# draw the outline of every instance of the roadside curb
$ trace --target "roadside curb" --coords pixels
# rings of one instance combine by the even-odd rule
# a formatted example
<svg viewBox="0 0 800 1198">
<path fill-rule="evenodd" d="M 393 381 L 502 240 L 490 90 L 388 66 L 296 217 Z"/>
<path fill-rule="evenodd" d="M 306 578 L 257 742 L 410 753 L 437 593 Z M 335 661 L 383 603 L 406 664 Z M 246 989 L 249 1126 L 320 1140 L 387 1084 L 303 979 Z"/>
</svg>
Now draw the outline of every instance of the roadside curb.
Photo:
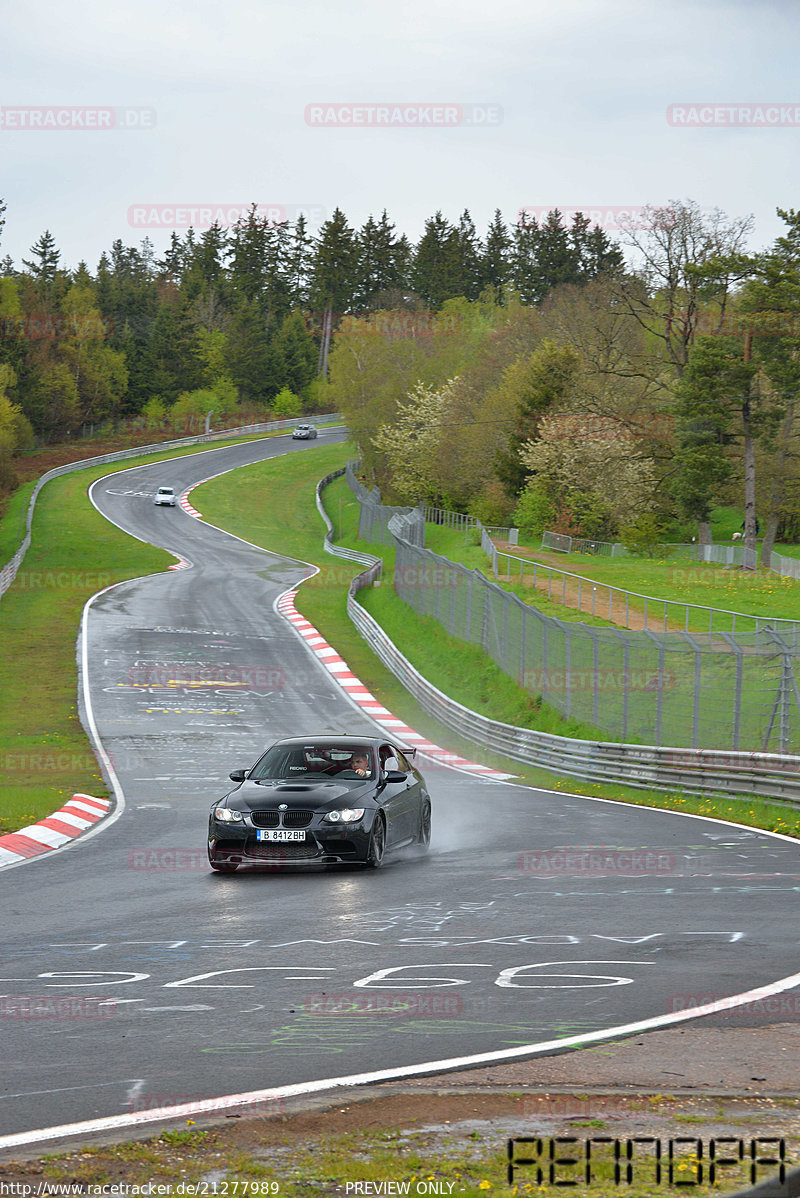
<svg viewBox="0 0 800 1198">
<path fill-rule="evenodd" d="M 27 826 L 15 832 L 0 836 L 0 868 L 16 864 L 45 852 L 60 848 L 76 839 L 110 813 L 113 804 L 111 800 L 102 799 L 76 792 L 69 802 L 56 812 L 35 824 Z"/>
<path fill-rule="evenodd" d="M 385 728 L 387 734 L 417 749 L 419 753 L 429 759 L 474 775 L 499 781 L 509 780 L 515 776 L 479 764 L 447 751 L 416 732 L 395 716 L 372 695 L 358 677 L 354 675 L 347 664 L 311 623 L 297 611 L 294 602 L 298 590 L 292 589 L 279 597 L 275 605 L 277 612 L 293 626 L 320 663 L 354 703 L 375 722 Z"/>
</svg>

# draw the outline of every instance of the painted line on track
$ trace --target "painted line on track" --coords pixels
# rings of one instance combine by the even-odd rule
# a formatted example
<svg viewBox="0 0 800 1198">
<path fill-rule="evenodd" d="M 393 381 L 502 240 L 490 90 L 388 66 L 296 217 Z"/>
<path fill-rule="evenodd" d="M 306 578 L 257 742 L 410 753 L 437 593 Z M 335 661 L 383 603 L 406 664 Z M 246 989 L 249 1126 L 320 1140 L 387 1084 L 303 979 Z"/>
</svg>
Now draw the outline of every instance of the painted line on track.
<svg viewBox="0 0 800 1198">
<path fill-rule="evenodd" d="M 121 1130 L 172 1119 L 219 1113 L 221 1109 L 298 1097 L 349 1087 L 359 1087 L 493 1064 L 500 1064 L 583 1047 L 607 1040 L 663 1028 L 719 1012 L 722 1001 L 731 1009 L 749 1003 L 762 1001 L 786 990 L 800 986 L 800 973 L 767 985 L 686 1011 L 674 1012 L 577 1036 L 553 1039 L 490 1052 L 426 1062 L 416 1065 L 321 1079 L 268 1089 L 226 1095 L 163 1108 L 38 1129 L 0 1137 L 0 1150 L 74 1136 L 85 1136 L 107 1131 Z"/>
</svg>

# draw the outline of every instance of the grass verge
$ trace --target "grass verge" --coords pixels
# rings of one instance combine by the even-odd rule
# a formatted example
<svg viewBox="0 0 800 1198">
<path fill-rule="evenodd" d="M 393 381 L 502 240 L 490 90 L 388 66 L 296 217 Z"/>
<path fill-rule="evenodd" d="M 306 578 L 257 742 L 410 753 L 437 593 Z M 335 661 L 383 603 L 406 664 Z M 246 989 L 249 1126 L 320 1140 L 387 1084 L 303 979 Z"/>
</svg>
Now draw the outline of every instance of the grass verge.
<svg viewBox="0 0 800 1198">
<path fill-rule="evenodd" d="M 301 586 L 296 607 L 315 625 L 380 701 L 417 731 L 450 750 L 515 775 L 529 785 L 732 821 L 800 837 L 800 812 L 791 805 L 748 798 L 707 798 L 614 785 L 600 785 L 565 777 L 491 753 L 462 738 L 423 712 L 401 684 L 375 657 L 353 627 L 346 612 L 346 586 L 360 567 L 324 554 L 322 547 L 323 527 L 314 505 L 314 489 L 320 477 L 342 466 L 353 451 L 346 446 L 328 446 L 286 464 L 282 461 L 259 463 L 205 484 L 192 495 L 205 519 L 257 544 L 320 565 L 320 573 Z M 422 618 L 395 596 L 388 582 L 361 594 L 365 607 L 380 621 L 410 661 L 446 694 L 494 718 L 519 723 L 536 708 L 530 695 L 518 688 L 478 649 L 473 657 L 465 643 L 446 638 L 430 647 L 431 626 L 445 637 L 438 625 Z M 348 546 L 382 556 L 390 578 L 391 553 L 386 547 L 361 542 L 357 534 L 357 504 L 344 480 L 337 480 L 323 492 L 326 508 L 339 536 Z M 247 511 L 241 507 L 241 484 L 244 471 L 252 503 Z M 557 715 L 545 730 L 557 731 Z"/>
<path fill-rule="evenodd" d="M 653 1094 L 597 1095 L 561 1093 L 553 1096 L 526 1089 L 500 1093 L 475 1090 L 459 1093 L 413 1093 L 365 1100 L 343 1096 L 328 1109 L 209 1127 L 186 1126 L 127 1143 L 84 1146 L 37 1160 L 0 1165 L 0 1176 L 21 1194 L 74 1193 L 96 1193 L 87 1187 L 161 1187 L 160 1194 L 279 1195 L 283 1198 L 369 1194 L 454 1195 L 465 1198 L 551 1194 L 560 1186 L 606 1198 L 634 1192 L 638 1198 L 678 1194 L 717 1195 L 747 1186 L 752 1180 L 747 1157 L 734 1169 L 729 1136 L 742 1137 L 744 1145 L 760 1139 L 760 1155 L 775 1158 L 776 1132 L 784 1137 L 788 1167 L 798 1158 L 797 1100 L 770 1101 L 766 1110 L 754 1100 Z M 631 1174 L 622 1188 L 614 1168 L 614 1139 L 620 1141 L 623 1154 L 629 1137 L 638 1137 Z M 718 1167 L 717 1185 L 708 1185 L 710 1140 L 718 1140 L 717 1155 L 730 1163 Z M 660 1180 L 656 1181 L 654 1140 L 662 1147 L 663 1163 Z M 759 1165 L 756 1180 L 763 1181 L 776 1173 L 775 1167 Z M 514 1177 L 508 1178 L 508 1140 L 513 1137 Z M 550 1175 L 550 1136 L 560 1162 Z M 520 1163 L 524 1158 L 541 1164 L 544 1184 L 538 1184 L 536 1167 Z M 590 1183 L 586 1182 L 587 1142 L 592 1140 Z M 519 1142 L 520 1136 L 541 1136 L 540 1142 Z"/>
<path fill-rule="evenodd" d="M 767 570 L 748 571 L 737 568 L 677 559 L 608 558 L 584 554 L 559 554 L 553 577 L 553 593 L 558 595 L 563 584 L 559 569 L 600 585 L 595 617 L 547 598 L 546 593 L 533 586 L 533 563 L 538 557 L 552 564 L 556 554 L 529 549 L 524 584 L 519 584 L 519 562 L 500 556 L 498 584 L 549 615 L 560 619 L 610 627 L 613 623 L 599 613 L 608 609 L 608 587 L 616 587 L 648 597 L 648 622 L 654 629 L 663 613 L 662 600 L 678 605 L 688 604 L 757 616 L 796 619 L 800 618 L 800 581 L 781 577 Z M 426 527 L 426 546 L 434 551 L 491 576 L 491 565 L 485 552 L 459 532 L 428 523 Z M 709 615 L 690 611 L 689 631 L 703 632 L 709 631 Z M 671 627 L 684 627 L 684 611 L 678 606 L 668 606 L 667 615 Z M 644 599 L 629 599 L 629 612 L 644 616 Z M 715 616 L 714 630 L 730 631 L 733 621 Z"/>
</svg>

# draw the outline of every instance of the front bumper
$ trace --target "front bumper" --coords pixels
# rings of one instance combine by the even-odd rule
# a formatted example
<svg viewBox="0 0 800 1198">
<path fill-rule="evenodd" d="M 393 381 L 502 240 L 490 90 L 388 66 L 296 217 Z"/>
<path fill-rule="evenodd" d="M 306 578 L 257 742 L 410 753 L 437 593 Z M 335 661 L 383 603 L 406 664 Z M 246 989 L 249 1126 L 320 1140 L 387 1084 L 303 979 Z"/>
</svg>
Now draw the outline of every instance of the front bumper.
<svg viewBox="0 0 800 1198">
<path fill-rule="evenodd" d="M 367 861 L 373 813 L 369 812 L 355 825 L 325 824 L 320 817 L 315 817 L 311 827 L 305 829 L 305 839 L 301 841 L 266 841 L 257 839 L 258 829 L 244 822 L 240 825 L 222 824 L 212 818 L 209 825 L 208 846 L 209 859 L 218 864 L 297 866 Z"/>
</svg>

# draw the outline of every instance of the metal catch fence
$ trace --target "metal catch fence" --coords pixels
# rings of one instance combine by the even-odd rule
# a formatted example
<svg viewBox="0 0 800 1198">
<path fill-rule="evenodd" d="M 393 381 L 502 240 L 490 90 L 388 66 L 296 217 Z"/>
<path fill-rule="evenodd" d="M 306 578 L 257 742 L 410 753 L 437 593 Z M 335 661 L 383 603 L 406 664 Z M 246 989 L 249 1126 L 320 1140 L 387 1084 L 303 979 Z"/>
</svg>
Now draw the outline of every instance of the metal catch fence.
<svg viewBox="0 0 800 1198">
<path fill-rule="evenodd" d="M 423 511 L 404 509 L 401 521 L 393 512 L 381 526 L 392 536 L 396 551 L 394 586 L 398 596 L 420 613 L 436 619 L 452 636 L 483 647 L 497 665 L 535 698 L 553 706 L 563 717 L 613 740 L 649 744 L 788 753 L 800 750 L 800 694 L 797 683 L 798 653 L 795 624 L 789 633 L 781 621 L 760 620 L 752 630 L 664 631 L 595 627 L 548 617 L 477 572 L 425 549 Z"/>
</svg>

